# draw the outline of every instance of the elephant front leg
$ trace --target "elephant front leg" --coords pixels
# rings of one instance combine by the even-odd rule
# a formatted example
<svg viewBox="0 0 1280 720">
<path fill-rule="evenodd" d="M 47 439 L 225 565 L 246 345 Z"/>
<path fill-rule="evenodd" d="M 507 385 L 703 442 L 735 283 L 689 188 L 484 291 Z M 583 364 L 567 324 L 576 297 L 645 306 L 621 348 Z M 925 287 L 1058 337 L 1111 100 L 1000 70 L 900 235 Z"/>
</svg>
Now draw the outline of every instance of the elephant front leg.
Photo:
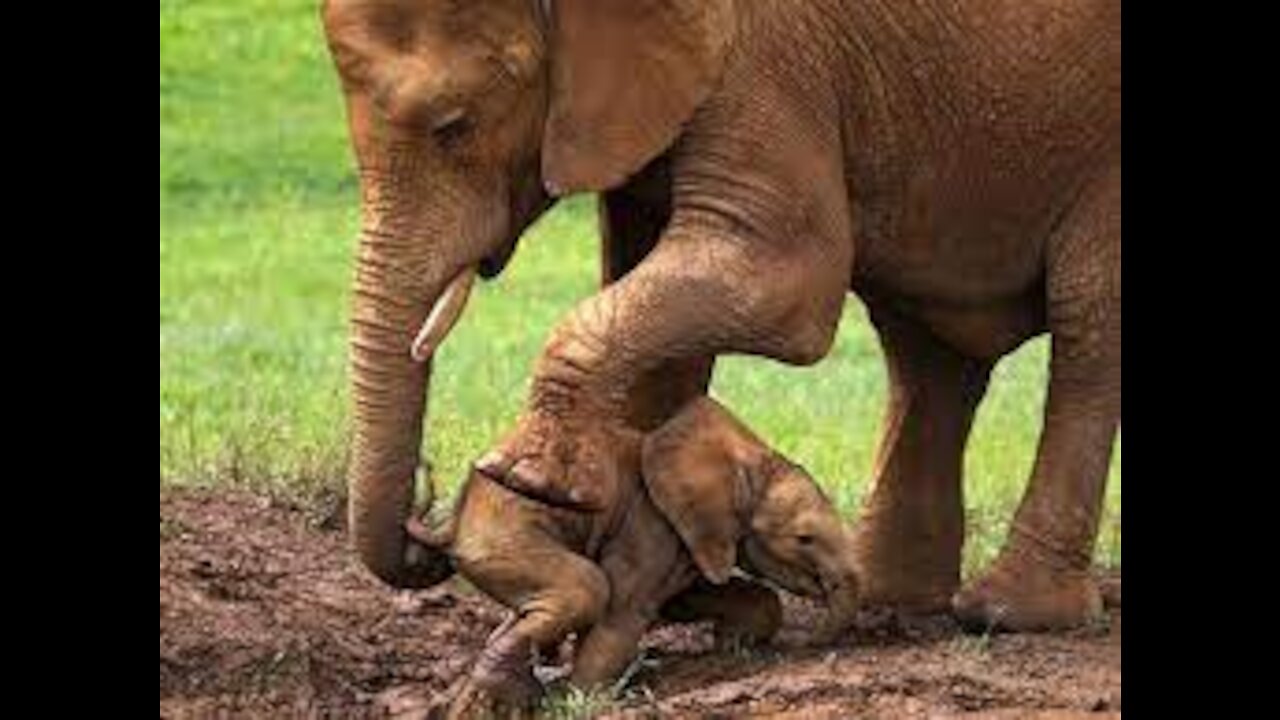
<svg viewBox="0 0 1280 720">
<path fill-rule="evenodd" d="M 614 283 L 630 272 L 652 251 L 671 218 L 671 183 L 668 158 L 662 157 L 652 163 L 641 173 L 620 188 L 602 194 L 600 200 L 600 223 L 602 239 L 601 275 L 604 286 Z M 636 382 L 628 398 L 627 421 L 636 429 L 647 431 L 656 428 L 692 399 L 705 394 L 711 379 L 715 358 L 707 356 L 666 362 L 645 373 Z"/>
<path fill-rule="evenodd" d="M 947 611 L 951 597 L 959 586 L 964 529 L 962 493 L 963 452 L 976 407 L 985 390 L 990 364 L 968 359 L 943 344 L 923 326 L 869 297 L 870 316 L 879 334 L 889 373 L 889 406 L 871 488 L 863 503 L 855 532 L 855 562 L 859 571 L 863 602 L 913 612 Z"/>
<path fill-rule="evenodd" d="M 621 608 L 612 610 L 586 634 L 577 652 L 570 681 L 573 686 L 582 689 L 594 689 L 616 681 L 636 656 L 640 642 L 649 624 L 649 618 L 632 608 Z"/>
<path fill-rule="evenodd" d="M 552 504 L 594 511 L 609 506 L 617 489 L 616 432 L 625 425 L 630 394 L 645 375 L 664 364 L 729 352 L 752 353 L 802 365 L 818 361 L 829 349 L 842 306 L 847 278 L 837 262 L 808 252 L 762 252 L 746 243 L 709 233 L 669 231 L 654 251 L 633 271 L 582 304 L 555 331 L 536 367 L 529 403 L 515 430 L 476 466 L 482 472 L 518 492 Z"/>
</svg>

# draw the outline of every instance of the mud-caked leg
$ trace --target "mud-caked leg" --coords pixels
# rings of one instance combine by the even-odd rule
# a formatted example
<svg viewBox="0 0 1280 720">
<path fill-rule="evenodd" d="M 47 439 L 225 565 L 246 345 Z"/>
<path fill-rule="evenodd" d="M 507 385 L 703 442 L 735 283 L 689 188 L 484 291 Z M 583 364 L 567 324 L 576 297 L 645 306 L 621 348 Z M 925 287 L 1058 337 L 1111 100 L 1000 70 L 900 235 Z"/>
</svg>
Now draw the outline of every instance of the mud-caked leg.
<svg viewBox="0 0 1280 720">
<path fill-rule="evenodd" d="M 1047 298 L 1052 343 L 1049 387 L 1042 434 L 1030 484 L 1017 512 L 1005 544 L 993 565 L 954 598 L 957 616 L 969 627 L 1026 630 L 1065 628 L 1082 624 L 1101 613 L 1101 599 L 1090 570 L 1112 450 L 1121 412 L 1121 338 L 1120 173 L 1118 167 L 1087 191 L 1059 228 L 1048 249 Z"/>
<path fill-rule="evenodd" d="M 515 615 L 494 631 L 464 684 L 450 702 L 447 718 L 466 718 L 509 714 L 532 706 L 542 690 L 531 672 L 536 650 L 553 647 L 569 633 L 582 630 L 598 622 L 608 602 L 609 590 L 607 579 L 596 565 L 547 541 L 543 545 L 531 540 L 523 545 L 475 555 L 459 553 L 459 570 L 482 590 L 515 610 Z"/>
<path fill-rule="evenodd" d="M 991 364 L 964 357 L 935 338 L 925 327 L 873 299 L 868 301 L 871 318 L 879 333 L 889 372 L 889 405 L 872 484 L 863 504 L 855 532 L 855 550 L 864 602 L 917 612 L 945 611 L 954 592 L 959 587 L 964 529 L 962 485 L 963 452 L 976 408 L 986 388 Z"/>
</svg>

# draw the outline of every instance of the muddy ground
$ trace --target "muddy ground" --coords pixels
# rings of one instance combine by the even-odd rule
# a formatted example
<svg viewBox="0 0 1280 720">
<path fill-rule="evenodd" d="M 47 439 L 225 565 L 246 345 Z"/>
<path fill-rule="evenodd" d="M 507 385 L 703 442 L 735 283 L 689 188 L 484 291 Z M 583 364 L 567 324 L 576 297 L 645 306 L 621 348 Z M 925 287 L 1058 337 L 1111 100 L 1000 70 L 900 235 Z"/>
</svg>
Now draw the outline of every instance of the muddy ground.
<svg viewBox="0 0 1280 720">
<path fill-rule="evenodd" d="M 359 568 L 345 546 L 338 503 L 301 506 L 243 493 L 162 492 L 160 503 L 160 717 L 381 717 L 414 709 L 466 670 L 489 630 L 504 618 L 503 610 L 456 579 L 429 591 L 402 594 L 385 588 Z M 989 718 L 1119 716 L 1121 691 L 1121 623 L 1117 574 L 1109 577 L 1117 600 L 1103 625 L 1063 635 L 964 636 L 947 618 L 907 619 L 869 613 L 856 636 L 836 648 L 814 649 L 798 645 L 816 610 L 804 603 L 787 601 L 787 626 L 772 649 L 750 653 L 714 652 L 708 628 L 691 626 L 656 629 L 646 641 L 646 654 L 623 697 L 607 710 L 611 717 L 962 717 Z"/>
</svg>

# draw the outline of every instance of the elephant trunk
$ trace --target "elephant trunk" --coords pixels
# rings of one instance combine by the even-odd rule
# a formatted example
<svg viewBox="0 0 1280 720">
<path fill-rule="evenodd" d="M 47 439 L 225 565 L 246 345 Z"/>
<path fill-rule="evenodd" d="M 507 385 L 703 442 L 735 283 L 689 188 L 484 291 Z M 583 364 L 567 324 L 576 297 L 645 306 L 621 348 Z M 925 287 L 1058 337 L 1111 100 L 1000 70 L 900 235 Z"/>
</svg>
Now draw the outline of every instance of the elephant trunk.
<svg viewBox="0 0 1280 720">
<path fill-rule="evenodd" d="M 418 471 L 431 372 L 431 353 L 461 311 L 466 289 L 458 299 L 455 287 L 468 269 L 455 273 L 454 283 L 428 263 L 406 262 L 402 255 L 407 242 L 367 228 L 361 239 L 356 271 L 350 342 L 353 424 L 352 456 L 348 472 L 349 494 L 349 529 L 353 545 L 364 565 L 385 583 L 398 588 L 422 588 L 437 584 L 453 574 L 452 564 L 444 548 L 413 540 L 405 529 L 413 508 L 415 477 Z"/>
<path fill-rule="evenodd" d="M 857 573 L 852 564 L 852 536 L 846 531 L 842 535 L 845 541 L 836 546 L 842 550 L 832 554 L 826 561 L 820 564 L 819 577 L 827 612 L 815 635 L 818 642 L 830 642 L 836 640 L 851 628 L 855 622 L 860 600 L 860 585 Z"/>
<path fill-rule="evenodd" d="M 825 607 L 825 614 L 821 624 L 814 633 L 813 640 L 820 644 L 836 640 L 854 625 L 860 599 L 859 580 L 851 562 L 852 557 L 850 535 L 842 528 L 834 534 L 824 535 L 818 546 L 822 549 L 816 562 L 786 562 L 774 556 L 757 540 L 749 536 L 743 543 L 743 554 L 740 562 L 745 570 L 768 580 L 795 594 L 821 601 Z"/>
</svg>

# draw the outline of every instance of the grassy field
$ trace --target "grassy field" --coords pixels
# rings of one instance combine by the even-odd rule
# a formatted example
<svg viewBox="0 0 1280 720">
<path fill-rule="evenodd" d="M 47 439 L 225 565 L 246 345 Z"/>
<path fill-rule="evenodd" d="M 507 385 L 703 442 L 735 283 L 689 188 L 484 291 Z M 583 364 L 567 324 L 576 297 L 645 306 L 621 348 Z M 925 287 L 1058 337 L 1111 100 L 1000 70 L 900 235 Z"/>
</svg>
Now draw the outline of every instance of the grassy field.
<svg viewBox="0 0 1280 720">
<path fill-rule="evenodd" d="M 341 482 L 346 440 L 345 338 L 350 266 L 358 219 L 357 189 L 346 141 L 342 106 L 324 47 L 315 0 L 160 0 L 160 468 L 162 484 L 241 483 L 280 489 L 332 486 Z M 433 398 L 429 452 L 444 483 L 450 483 L 511 424 L 524 398 L 532 362 L 554 322 L 597 285 L 594 201 L 584 196 L 567 200 L 530 230 L 503 278 L 479 287 L 469 311 L 440 354 Z M 719 364 L 713 391 L 775 445 L 813 471 L 843 507 L 852 512 L 867 484 L 885 400 L 885 374 L 878 344 L 860 306 L 851 299 L 833 353 L 813 368 L 790 368 L 759 359 L 728 357 Z M 987 560 L 998 547 L 1031 467 L 1041 422 L 1048 344 L 1042 338 L 999 364 L 966 456 L 966 500 L 970 516 L 969 567 Z M 1117 441 L 1098 553 L 1101 561 L 1120 562 L 1120 453 Z"/>
</svg>

